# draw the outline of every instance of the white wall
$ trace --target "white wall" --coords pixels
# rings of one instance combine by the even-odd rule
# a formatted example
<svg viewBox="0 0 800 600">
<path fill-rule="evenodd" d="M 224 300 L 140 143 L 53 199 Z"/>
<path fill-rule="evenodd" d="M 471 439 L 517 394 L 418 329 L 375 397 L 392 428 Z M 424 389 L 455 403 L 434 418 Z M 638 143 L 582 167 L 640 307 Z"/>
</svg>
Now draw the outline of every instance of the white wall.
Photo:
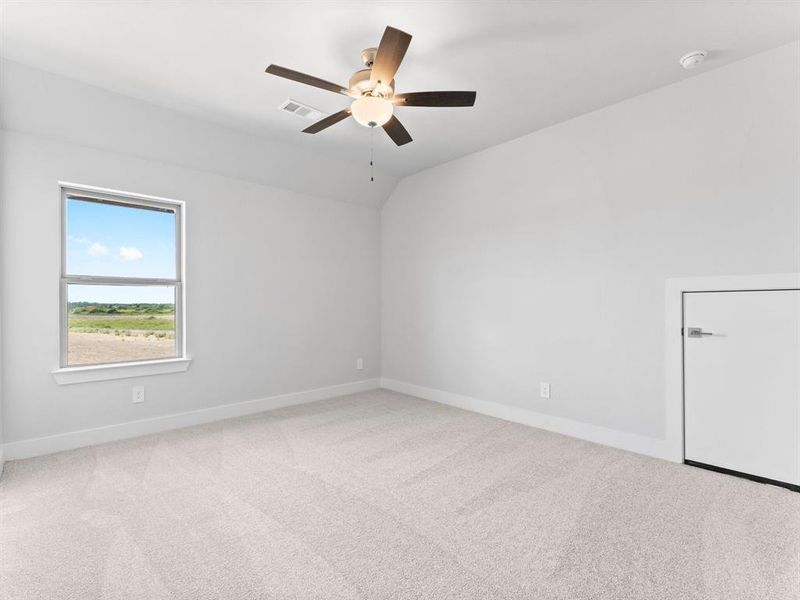
<svg viewBox="0 0 800 600">
<path fill-rule="evenodd" d="M 4 283 L 0 300 L 2 308 L 2 380 L 4 441 L 8 447 L 26 440 L 378 377 L 379 369 L 379 212 L 369 205 L 335 200 L 265 185 L 254 172 L 250 181 L 232 177 L 224 171 L 200 170 L 172 164 L 166 159 L 179 152 L 187 140 L 159 135 L 149 158 L 141 156 L 147 149 L 137 142 L 131 144 L 135 152 L 107 147 L 101 132 L 105 119 L 84 122 L 94 130 L 80 144 L 58 131 L 24 131 L 32 123 L 19 102 L 26 93 L 35 115 L 60 101 L 57 87 L 6 90 L 16 107 L 5 115 L 0 176 L 0 262 Z M 50 373 L 58 364 L 59 265 L 60 239 L 59 180 L 184 200 L 186 204 L 188 353 L 194 361 L 187 373 L 58 387 Z M 115 118 L 137 128 L 152 107 L 133 102 L 119 105 Z M 153 115 L 152 127 L 184 127 L 182 116 Z M 218 130 L 214 127 L 195 133 L 192 143 L 213 146 Z M 146 385 L 146 403 L 131 404 L 131 385 Z M 282 174 L 287 187 L 301 177 L 294 171 Z M 364 357 L 365 370 L 355 371 L 355 358 Z M 300 181 L 300 189 L 322 184 Z M 87 102 L 94 97 L 91 89 L 85 88 Z M 266 145 L 257 158 L 270 156 Z M 244 154 L 251 147 L 232 145 Z M 86 106 L 77 112 L 83 120 Z M 336 162 L 324 167 L 336 171 Z"/>
<path fill-rule="evenodd" d="M 0 197 L 0 269 L 3 273 L 0 393 L 3 397 L 2 429 L 7 443 L 376 377 L 382 352 L 382 377 L 496 402 L 503 406 L 658 439 L 664 435 L 664 281 L 666 277 L 799 271 L 800 267 L 800 118 L 800 45 L 795 43 L 407 178 L 400 183 L 380 217 L 373 208 L 394 184 L 364 194 L 351 167 L 313 155 L 324 177 L 310 177 L 277 157 L 289 149 L 17 65 L 4 64 Z M 59 179 L 187 201 L 189 351 L 195 362 L 187 373 L 146 378 L 147 402 L 130 404 L 130 380 L 57 387 L 49 372 L 58 364 Z M 553 400 L 538 399 L 540 380 L 553 383 Z M 355 357 L 365 357 L 366 371 L 353 370 Z"/>
<path fill-rule="evenodd" d="M 791 272 L 800 270 L 800 46 L 797 42 L 403 179 L 382 212 L 382 377 L 501 404 L 518 416 L 520 408 L 651 438 L 665 437 L 664 367 L 664 293 L 666 277 Z M 552 399 L 539 399 L 539 381 L 552 383 Z"/>
<path fill-rule="evenodd" d="M 0 260 L 0 477 L 2 474 L 5 458 L 4 445 L 4 433 L 3 406 L 4 402 L 3 391 L 3 356 L 2 351 L 3 329 L 3 309 L 2 305 L 3 297 L 3 290 L 6 284 L 3 269 L 2 260 Z M 4 133 L 0 128 L 0 165 L 4 164 L 4 157 L 3 150 L 4 146 L 3 141 Z M 0 195 L 0 229 L 2 226 L 2 195 Z M 0 185 L 2 185 L 3 171 L 0 166 Z"/>
</svg>

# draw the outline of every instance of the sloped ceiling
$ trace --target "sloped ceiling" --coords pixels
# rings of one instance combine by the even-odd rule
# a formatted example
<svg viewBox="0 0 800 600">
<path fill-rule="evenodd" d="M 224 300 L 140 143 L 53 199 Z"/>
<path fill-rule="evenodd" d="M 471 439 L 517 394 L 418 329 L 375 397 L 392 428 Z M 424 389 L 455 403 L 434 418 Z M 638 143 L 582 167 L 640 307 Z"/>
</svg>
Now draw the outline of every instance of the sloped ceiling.
<svg viewBox="0 0 800 600">
<path fill-rule="evenodd" d="M 550 2 L 102 2 L 52 1 L 3 3 L 1 53 L 7 59 L 179 111 L 282 144 L 296 153 L 312 152 L 362 166 L 369 160 L 370 131 L 349 120 L 314 136 L 299 133 L 309 122 L 276 109 L 282 101 L 291 97 L 330 113 L 346 107 L 347 98 L 264 74 L 264 68 L 272 62 L 345 84 L 352 72 L 360 68 L 360 49 L 376 45 L 387 23 L 414 35 L 408 55 L 397 75 L 397 90 L 477 89 L 477 105 L 470 109 L 399 108 L 398 113 L 415 141 L 398 149 L 379 131 L 375 132 L 376 167 L 397 178 L 401 177 L 800 38 L 800 3 L 793 1 L 735 2 L 710 0 Z M 698 70 L 684 71 L 677 63 L 681 55 L 696 48 L 709 50 L 709 60 Z"/>
</svg>

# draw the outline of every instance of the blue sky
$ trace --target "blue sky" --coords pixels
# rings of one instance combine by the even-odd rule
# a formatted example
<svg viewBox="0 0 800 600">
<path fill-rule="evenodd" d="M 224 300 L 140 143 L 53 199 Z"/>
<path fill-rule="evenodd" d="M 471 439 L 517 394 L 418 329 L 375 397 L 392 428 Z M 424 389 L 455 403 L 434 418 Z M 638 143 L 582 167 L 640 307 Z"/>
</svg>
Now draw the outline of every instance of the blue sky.
<svg viewBox="0 0 800 600">
<path fill-rule="evenodd" d="M 67 199 L 67 239 L 66 243 L 67 265 L 67 274 L 167 278 L 175 278 L 175 213 Z M 173 288 L 132 286 L 81 286 L 70 286 L 69 301 L 112 302 L 173 302 Z"/>
</svg>

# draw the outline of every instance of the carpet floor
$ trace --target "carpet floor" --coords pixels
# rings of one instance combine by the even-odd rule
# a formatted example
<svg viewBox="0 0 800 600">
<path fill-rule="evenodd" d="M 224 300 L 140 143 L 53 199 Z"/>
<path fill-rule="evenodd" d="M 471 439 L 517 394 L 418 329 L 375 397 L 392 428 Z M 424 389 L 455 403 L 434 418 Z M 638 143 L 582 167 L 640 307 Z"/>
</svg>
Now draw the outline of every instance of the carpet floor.
<svg viewBox="0 0 800 600">
<path fill-rule="evenodd" d="M 450 599 L 779 600 L 800 598 L 800 493 L 640 456 L 394 393 L 378 390 L 140 438 L 8 463 L 0 485 L 0 595 L 4 600 L 253 599 Z"/>
</svg>

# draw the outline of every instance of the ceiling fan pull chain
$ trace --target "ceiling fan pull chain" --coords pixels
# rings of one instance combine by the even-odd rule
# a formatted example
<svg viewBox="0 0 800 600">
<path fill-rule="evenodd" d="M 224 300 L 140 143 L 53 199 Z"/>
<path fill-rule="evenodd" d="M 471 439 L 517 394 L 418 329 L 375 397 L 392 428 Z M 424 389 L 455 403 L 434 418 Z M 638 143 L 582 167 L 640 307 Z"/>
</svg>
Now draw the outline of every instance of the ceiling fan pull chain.
<svg viewBox="0 0 800 600">
<path fill-rule="evenodd" d="M 374 183 L 374 128 L 371 128 L 370 133 L 370 181 Z"/>
</svg>

